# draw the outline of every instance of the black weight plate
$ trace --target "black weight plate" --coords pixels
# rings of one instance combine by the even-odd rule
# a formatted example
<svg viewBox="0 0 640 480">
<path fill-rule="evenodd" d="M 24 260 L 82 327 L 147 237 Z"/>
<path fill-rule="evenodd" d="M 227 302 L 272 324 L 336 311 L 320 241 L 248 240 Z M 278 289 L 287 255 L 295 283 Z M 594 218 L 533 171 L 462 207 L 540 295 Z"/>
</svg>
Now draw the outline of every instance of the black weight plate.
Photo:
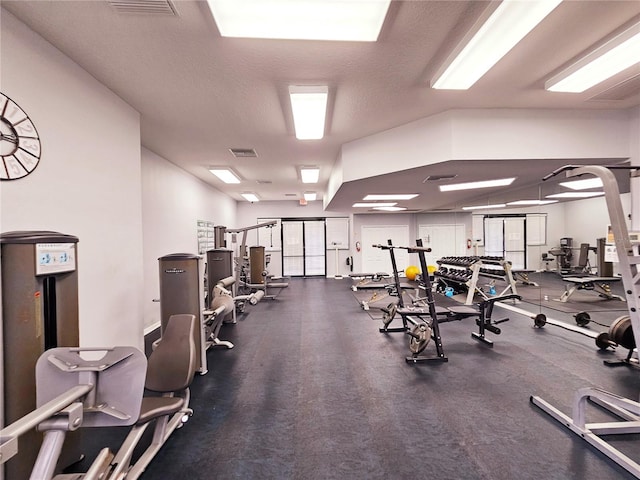
<svg viewBox="0 0 640 480">
<path fill-rule="evenodd" d="M 425 349 L 431 338 L 431 329 L 428 324 L 424 323 L 417 325 L 413 328 L 412 332 L 414 336 L 410 336 L 409 345 L 410 351 L 414 354 L 419 354 Z"/>
<path fill-rule="evenodd" d="M 609 338 L 609 333 L 607 332 L 601 332 L 596 338 L 595 342 L 597 347 L 602 350 L 604 350 L 611 346 L 611 342 Z"/>
<path fill-rule="evenodd" d="M 540 328 L 546 325 L 546 315 L 541 313 L 537 314 L 534 318 L 534 326 Z"/>
<path fill-rule="evenodd" d="M 609 332 L 609 336 L 612 341 L 625 348 L 632 349 L 636 347 L 636 344 L 632 326 L 629 315 L 625 315 L 618 318 L 612 323 Z"/>
<path fill-rule="evenodd" d="M 575 315 L 575 321 L 578 326 L 583 327 L 589 324 L 590 320 L 591 320 L 590 316 L 588 312 L 579 312 L 579 313 Z"/>
<path fill-rule="evenodd" d="M 395 316 L 397 309 L 397 305 L 394 303 L 390 303 L 387 307 L 387 308 L 383 310 L 383 316 L 382 318 L 384 326 L 387 327 L 391 322 Z"/>
</svg>

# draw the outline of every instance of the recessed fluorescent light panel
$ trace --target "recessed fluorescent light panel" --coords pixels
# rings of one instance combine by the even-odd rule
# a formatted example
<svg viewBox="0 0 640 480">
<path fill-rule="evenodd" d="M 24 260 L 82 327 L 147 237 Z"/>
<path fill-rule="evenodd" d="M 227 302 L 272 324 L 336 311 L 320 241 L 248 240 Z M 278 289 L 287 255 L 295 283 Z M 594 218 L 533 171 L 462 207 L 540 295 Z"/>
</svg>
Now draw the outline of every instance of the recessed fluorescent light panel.
<svg viewBox="0 0 640 480">
<path fill-rule="evenodd" d="M 398 202 L 387 202 L 385 203 L 381 202 L 375 203 L 371 202 L 367 203 L 362 202 L 358 203 L 355 203 L 351 206 L 354 208 L 365 208 L 386 207 L 392 207 L 398 204 L 396 203 Z"/>
<path fill-rule="evenodd" d="M 301 178 L 303 183 L 317 183 L 319 179 L 319 167 L 301 167 L 300 172 Z"/>
<path fill-rule="evenodd" d="M 236 184 L 240 183 L 240 179 L 231 169 L 224 167 L 212 167 L 208 170 L 216 176 L 225 183 L 230 184 Z"/>
<path fill-rule="evenodd" d="M 367 201 L 390 200 L 409 200 L 415 198 L 420 194 L 368 194 L 362 200 Z"/>
<path fill-rule="evenodd" d="M 349 0 L 343 1 L 307 0 L 207 0 L 221 35 L 227 37 L 308 40 L 357 41 L 372 42 L 377 40 L 390 4 L 390 0 Z"/>
<path fill-rule="evenodd" d="M 574 64 L 545 82 L 545 89 L 554 92 L 565 92 L 578 93 L 583 92 L 609 78 L 632 66 L 640 63 L 640 22 L 613 38 L 591 52 Z"/>
<path fill-rule="evenodd" d="M 300 140 L 308 140 L 321 139 L 324 135 L 328 90 L 328 86 L 290 86 L 289 89 L 296 138 Z"/>
<path fill-rule="evenodd" d="M 390 206 L 388 207 L 376 207 L 372 208 L 375 210 L 386 211 L 394 212 L 392 211 L 403 211 L 407 209 L 406 207 Z"/>
<path fill-rule="evenodd" d="M 492 180 L 473 182 L 455 184 L 443 185 L 439 186 L 440 191 L 444 192 L 462 190 L 485 188 L 504 186 L 510 185 L 515 179 L 515 177 L 509 178 Z"/>
<path fill-rule="evenodd" d="M 462 207 L 463 210 L 470 210 L 487 209 L 491 209 L 502 208 L 506 207 L 506 204 L 494 204 L 492 205 L 488 205 L 468 206 Z"/>
<path fill-rule="evenodd" d="M 555 203 L 559 203 L 558 202 L 557 200 L 518 200 L 520 201 L 507 202 L 507 205 L 512 206 L 522 206 L 543 205 Z"/>
<path fill-rule="evenodd" d="M 566 199 L 569 198 L 573 199 L 582 198 L 586 198 L 604 195 L 604 192 L 563 192 L 565 193 L 553 194 L 545 196 L 545 198 L 562 198 Z"/>
<path fill-rule="evenodd" d="M 562 0 L 546 0 L 524 1 L 505 0 L 491 13 L 484 14 L 437 73 L 431 88 L 464 90 L 469 88 L 490 69 L 552 11 L 560 4 Z"/>
<path fill-rule="evenodd" d="M 307 201 L 315 201 L 317 198 L 317 196 L 316 192 L 305 192 L 304 195 L 304 199 Z"/>
<path fill-rule="evenodd" d="M 259 198 L 254 193 L 250 193 L 246 192 L 248 193 L 243 193 L 241 194 L 247 201 L 252 202 L 259 202 Z"/>
<path fill-rule="evenodd" d="M 594 188 L 598 188 L 603 187 L 603 183 L 601 179 L 597 177 L 593 177 L 595 178 L 590 178 L 586 179 L 567 182 L 561 182 L 560 185 L 573 190 L 582 190 Z"/>
</svg>

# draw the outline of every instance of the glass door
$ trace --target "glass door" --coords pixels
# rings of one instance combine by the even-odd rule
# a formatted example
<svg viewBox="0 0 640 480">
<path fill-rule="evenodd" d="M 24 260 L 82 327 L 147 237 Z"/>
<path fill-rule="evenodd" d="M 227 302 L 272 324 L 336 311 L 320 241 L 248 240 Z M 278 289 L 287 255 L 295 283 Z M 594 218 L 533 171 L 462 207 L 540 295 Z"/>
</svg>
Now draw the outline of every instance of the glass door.
<svg viewBox="0 0 640 480">
<path fill-rule="evenodd" d="M 326 242 L 325 219 L 282 219 L 282 248 L 283 276 L 326 276 Z"/>
</svg>

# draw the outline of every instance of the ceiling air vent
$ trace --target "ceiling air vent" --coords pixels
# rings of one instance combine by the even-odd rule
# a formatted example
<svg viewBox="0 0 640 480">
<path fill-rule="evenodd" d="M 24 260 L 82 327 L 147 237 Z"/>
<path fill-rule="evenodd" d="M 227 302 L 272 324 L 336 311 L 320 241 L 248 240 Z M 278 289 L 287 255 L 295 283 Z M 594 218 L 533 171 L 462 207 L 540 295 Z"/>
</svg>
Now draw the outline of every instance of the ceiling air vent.
<svg viewBox="0 0 640 480">
<path fill-rule="evenodd" d="M 120 13 L 125 14 L 147 14 L 178 15 L 175 7 L 170 0 L 107 0 L 107 3 Z"/>
<path fill-rule="evenodd" d="M 248 158 L 257 157 L 257 152 L 253 149 L 234 148 L 230 148 L 229 150 L 235 158 Z"/>
<path fill-rule="evenodd" d="M 431 181 L 436 181 L 449 180 L 454 178 L 457 177 L 457 174 L 444 174 L 440 175 L 430 175 L 426 177 L 423 181 L 423 183 L 425 183 Z"/>
<path fill-rule="evenodd" d="M 285 193 L 284 196 L 289 197 L 296 197 L 299 196 L 295 193 Z"/>
<path fill-rule="evenodd" d="M 257 180 L 256 183 L 258 184 L 265 185 L 272 184 L 272 181 L 268 180 Z"/>
</svg>

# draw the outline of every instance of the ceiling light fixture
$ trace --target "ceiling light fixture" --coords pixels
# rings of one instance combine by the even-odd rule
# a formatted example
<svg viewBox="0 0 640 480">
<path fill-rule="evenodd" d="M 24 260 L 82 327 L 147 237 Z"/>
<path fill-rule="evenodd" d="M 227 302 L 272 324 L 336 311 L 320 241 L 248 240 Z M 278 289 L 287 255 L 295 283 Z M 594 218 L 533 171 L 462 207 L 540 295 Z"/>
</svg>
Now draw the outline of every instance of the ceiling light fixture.
<svg viewBox="0 0 640 480">
<path fill-rule="evenodd" d="M 221 35 L 227 37 L 312 40 L 355 41 L 375 42 L 379 35 L 390 4 L 390 0 L 331 1 L 321 0 L 297 0 L 293 1 L 271 0 L 207 0 Z"/>
<path fill-rule="evenodd" d="M 255 193 L 247 192 L 241 194 L 247 201 L 252 202 L 259 202 L 260 200 Z"/>
<path fill-rule="evenodd" d="M 517 200 L 519 201 L 507 202 L 507 205 L 512 206 L 517 205 L 522 206 L 539 205 L 543 205 L 555 203 L 559 203 L 558 202 L 557 200 Z"/>
<path fill-rule="evenodd" d="M 603 187 L 603 183 L 601 179 L 597 177 L 567 182 L 561 182 L 560 185 L 564 187 L 569 188 L 573 190 L 582 190 L 594 188 L 599 188 Z"/>
<path fill-rule="evenodd" d="M 239 176 L 231 169 L 227 167 L 210 167 L 209 171 L 216 176 L 225 183 L 230 184 L 237 184 L 241 182 Z"/>
<path fill-rule="evenodd" d="M 383 207 L 376 207 L 372 208 L 375 210 L 386 211 L 403 211 L 408 209 L 406 207 L 390 206 L 386 207 L 382 206 Z"/>
<path fill-rule="evenodd" d="M 502 208 L 506 207 L 506 204 L 494 204 L 492 205 L 488 205 L 468 206 L 462 207 L 463 210 L 468 210 L 487 209 L 491 209 Z"/>
<path fill-rule="evenodd" d="M 632 66 L 640 63 L 640 23 L 637 23 L 592 51 L 576 62 L 561 72 L 545 82 L 545 89 L 554 92 L 563 92 L 578 93 L 583 92 L 609 78 Z"/>
<path fill-rule="evenodd" d="M 463 39 L 434 77 L 431 86 L 435 89 L 448 89 L 465 90 L 469 88 L 489 70 L 551 12 L 560 4 L 561 0 L 516 1 L 512 0 L 503 0 L 494 11 L 487 10 Z"/>
<path fill-rule="evenodd" d="M 317 183 L 319 179 L 319 167 L 300 167 L 300 176 L 303 183 Z"/>
<path fill-rule="evenodd" d="M 510 178 L 491 180 L 483 181 L 462 183 L 456 184 L 443 185 L 439 186 L 440 191 L 443 192 L 463 190 L 494 187 L 503 186 L 507 186 L 511 184 L 515 179 L 515 177 Z"/>
<path fill-rule="evenodd" d="M 290 86 L 289 89 L 296 138 L 300 140 L 308 140 L 321 139 L 324 135 L 328 90 L 328 86 Z"/>
<path fill-rule="evenodd" d="M 369 194 L 364 197 L 363 200 L 366 201 L 389 200 L 409 200 L 415 198 L 420 194 Z"/>
<path fill-rule="evenodd" d="M 365 208 L 386 207 L 392 207 L 398 204 L 396 202 L 374 203 L 370 202 L 368 203 L 358 202 L 360 203 L 355 203 L 351 206 L 354 208 Z"/>
<path fill-rule="evenodd" d="M 304 195 L 304 199 L 307 201 L 314 201 L 317 199 L 317 195 L 316 192 L 306 192 L 302 195 Z"/>
<path fill-rule="evenodd" d="M 601 192 L 567 192 L 548 195 L 544 198 L 561 198 L 568 199 L 587 198 L 604 195 L 604 192 L 600 191 Z"/>
</svg>

